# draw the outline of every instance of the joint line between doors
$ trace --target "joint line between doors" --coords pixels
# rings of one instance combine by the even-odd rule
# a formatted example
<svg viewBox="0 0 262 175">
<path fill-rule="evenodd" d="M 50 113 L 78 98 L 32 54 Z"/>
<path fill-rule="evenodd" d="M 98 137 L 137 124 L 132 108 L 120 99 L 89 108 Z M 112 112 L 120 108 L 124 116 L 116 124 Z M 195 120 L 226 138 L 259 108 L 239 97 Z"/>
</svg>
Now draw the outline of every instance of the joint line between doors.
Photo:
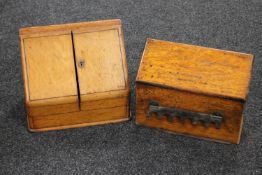
<svg viewBox="0 0 262 175">
<path fill-rule="evenodd" d="M 80 92 L 79 81 L 77 68 L 76 57 L 75 51 L 74 40 L 74 36 L 72 30 L 71 32 L 72 46 L 73 51 L 74 63 L 76 78 L 77 88 L 78 100 L 79 110 L 81 110 L 81 101 Z"/>
</svg>

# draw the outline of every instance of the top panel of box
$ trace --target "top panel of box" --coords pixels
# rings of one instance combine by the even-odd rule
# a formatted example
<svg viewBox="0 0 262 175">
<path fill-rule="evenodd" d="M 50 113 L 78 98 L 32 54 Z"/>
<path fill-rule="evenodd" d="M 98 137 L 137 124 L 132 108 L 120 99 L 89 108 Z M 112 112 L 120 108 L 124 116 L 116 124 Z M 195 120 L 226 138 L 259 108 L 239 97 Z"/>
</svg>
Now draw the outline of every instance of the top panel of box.
<svg viewBox="0 0 262 175">
<path fill-rule="evenodd" d="M 145 47 L 136 81 L 163 87 L 189 91 L 204 94 L 211 95 L 233 99 L 246 100 L 251 73 L 252 69 L 253 55 L 229 51 L 215 49 L 203 47 L 157 40 L 148 39 Z"/>
</svg>

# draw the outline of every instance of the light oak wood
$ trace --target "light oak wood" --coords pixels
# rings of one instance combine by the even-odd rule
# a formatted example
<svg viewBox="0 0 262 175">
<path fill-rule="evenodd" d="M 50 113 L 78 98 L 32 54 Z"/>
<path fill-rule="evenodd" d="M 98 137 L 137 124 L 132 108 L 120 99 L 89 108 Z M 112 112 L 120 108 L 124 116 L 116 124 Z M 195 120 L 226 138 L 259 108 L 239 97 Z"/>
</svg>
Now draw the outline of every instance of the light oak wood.
<svg viewBox="0 0 262 175">
<path fill-rule="evenodd" d="M 90 126 L 101 125 L 116 123 L 125 122 L 129 120 L 129 118 L 124 118 L 120 117 L 120 119 L 111 119 L 106 121 L 102 121 L 86 123 L 72 124 L 68 125 L 64 125 L 53 127 L 44 128 L 36 129 L 29 128 L 30 131 L 33 132 L 42 132 L 55 130 L 59 130 L 73 128 L 77 128 Z"/>
<path fill-rule="evenodd" d="M 38 114 L 45 115 L 60 112 L 71 112 L 79 110 L 77 88 L 75 74 L 73 51 L 72 44 L 71 35 L 56 35 L 58 36 L 39 37 L 31 38 L 27 38 L 23 39 L 24 52 L 26 56 L 25 59 L 25 65 L 27 80 L 26 84 L 28 89 L 28 98 L 26 98 L 27 102 L 29 115 L 33 114 L 34 115 Z M 60 110 L 56 110 L 54 106 L 58 106 Z"/>
<path fill-rule="evenodd" d="M 129 113 L 129 84 L 122 29 L 120 20 L 109 20 L 89 22 L 23 28 L 19 30 L 20 38 L 22 68 L 25 91 L 25 98 L 28 115 L 28 122 L 29 130 L 34 131 L 43 131 L 101 124 L 124 121 L 128 119 Z M 78 61 L 83 58 L 86 61 L 84 67 L 79 66 Z"/>
<path fill-rule="evenodd" d="M 102 109 L 83 111 L 68 113 L 44 116 L 39 116 L 32 118 L 32 123 L 30 124 L 34 127 L 29 127 L 36 131 L 36 130 L 40 131 L 44 130 L 42 131 L 52 130 L 53 126 L 60 130 L 60 128 L 57 127 L 62 127 L 63 130 L 65 125 L 66 126 L 65 128 L 70 128 L 71 125 L 75 125 L 84 124 L 87 126 L 92 124 L 93 123 L 97 123 L 102 124 L 111 123 L 116 120 L 125 121 L 129 120 L 128 119 L 127 114 L 126 107 L 121 106 L 121 107 L 108 108 Z"/>
<path fill-rule="evenodd" d="M 111 20 L 106 20 L 96 21 L 84 22 L 74 23 L 60 24 L 44 26 L 36 26 L 23 28 L 19 29 L 19 32 L 20 36 L 25 37 L 29 37 L 42 35 L 46 36 L 58 34 L 61 35 L 59 34 L 71 33 L 71 31 L 84 30 L 100 30 L 106 28 L 111 28 L 117 26 L 121 26 L 121 20 L 119 19 L 113 19 Z"/>
<path fill-rule="evenodd" d="M 126 89 L 126 85 L 124 73 L 123 63 L 121 54 L 120 45 L 119 34 L 117 29 L 108 30 L 95 32 L 82 33 L 74 34 L 74 39 L 75 51 L 77 67 L 78 77 L 80 89 L 80 94 L 82 95 L 96 93 Z M 84 61 L 84 65 L 82 68 L 78 65 L 80 61 Z"/>
<path fill-rule="evenodd" d="M 110 108 L 115 107 L 124 106 L 128 104 L 128 100 L 130 100 L 126 97 L 121 97 L 117 98 L 113 98 L 98 100 L 86 101 L 82 103 L 81 104 L 81 110 L 91 110 L 105 108 Z"/>
<path fill-rule="evenodd" d="M 79 111 L 79 104 L 76 102 L 72 103 L 58 104 L 54 105 L 50 104 L 41 106 L 37 106 L 31 107 L 33 106 L 28 106 L 28 115 L 31 116 L 36 116 L 40 115 L 41 116 L 55 114 L 66 113 L 70 112 L 74 112 Z"/>
<path fill-rule="evenodd" d="M 136 80 L 136 123 L 150 127 L 162 129 L 172 132 L 225 142 L 234 143 L 239 143 L 241 134 L 243 119 L 243 111 L 248 92 L 248 88 L 251 75 L 253 56 L 249 54 L 240 53 L 184 44 L 148 39 L 144 51 Z M 220 129 L 217 129 L 213 124 L 207 128 L 204 127 L 203 123 L 199 122 L 196 126 L 192 125 L 192 121 L 187 120 L 184 125 L 176 117 L 174 122 L 168 122 L 166 117 L 159 120 L 155 117 L 146 118 L 146 113 L 149 107 L 150 101 L 158 101 L 161 106 L 172 108 L 176 108 L 194 112 L 198 112 L 210 114 L 215 111 L 225 114 Z"/>
<path fill-rule="evenodd" d="M 23 40 L 25 48 L 26 59 L 27 71 L 29 90 L 30 101 L 42 99 L 46 99 L 63 97 L 68 96 L 74 96 L 77 100 L 77 88 L 76 83 L 73 52 L 72 44 L 71 35 L 60 35 L 58 36 L 53 36 L 34 38 L 28 38 Z"/>
<path fill-rule="evenodd" d="M 129 96 L 130 91 L 127 87 L 127 89 L 112 91 L 103 92 L 97 93 L 93 93 L 82 95 L 81 98 L 83 102 L 93 100 L 101 100 L 109 98 L 112 98 L 125 97 Z"/>
</svg>

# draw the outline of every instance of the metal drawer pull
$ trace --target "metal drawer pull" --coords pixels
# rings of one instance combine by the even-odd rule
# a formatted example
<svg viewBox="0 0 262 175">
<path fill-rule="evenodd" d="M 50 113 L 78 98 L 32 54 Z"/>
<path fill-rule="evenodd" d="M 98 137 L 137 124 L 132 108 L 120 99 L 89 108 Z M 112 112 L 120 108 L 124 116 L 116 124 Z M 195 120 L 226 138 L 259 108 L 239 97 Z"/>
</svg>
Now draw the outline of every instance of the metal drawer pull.
<svg viewBox="0 0 262 175">
<path fill-rule="evenodd" d="M 202 113 L 198 112 L 194 112 L 186 110 L 161 106 L 160 106 L 158 102 L 154 101 L 152 101 L 149 103 L 149 107 L 146 115 L 148 116 L 146 117 L 150 117 L 152 113 L 155 113 L 158 119 L 160 119 L 165 116 L 167 117 L 168 122 L 173 122 L 174 117 L 175 117 L 179 118 L 182 123 L 184 123 L 186 119 L 191 119 L 193 125 L 196 125 L 198 122 L 199 121 L 203 122 L 204 126 L 207 128 L 209 127 L 210 123 L 214 123 L 217 129 L 218 129 L 222 126 L 221 125 L 223 118 L 223 114 L 222 114 L 218 112 L 214 112 L 211 114 Z"/>
</svg>

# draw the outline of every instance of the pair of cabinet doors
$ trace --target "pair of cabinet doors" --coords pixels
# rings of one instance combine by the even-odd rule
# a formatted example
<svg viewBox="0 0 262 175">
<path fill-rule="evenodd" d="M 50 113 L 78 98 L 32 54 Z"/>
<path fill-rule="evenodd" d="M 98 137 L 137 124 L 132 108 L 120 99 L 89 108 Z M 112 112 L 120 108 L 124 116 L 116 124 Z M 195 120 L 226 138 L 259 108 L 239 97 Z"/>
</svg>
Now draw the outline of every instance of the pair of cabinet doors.
<svg viewBox="0 0 262 175">
<path fill-rule="evenodd" d="M 25 89 L 25 98 L 28 115 L 29 129 L 34 130 L 43 130 L 58 129 L 61 127 L 75 127 L 75 125 L 87 125 L 99 122 L 124 120 L 128 118 L 128 98 L 129 90 L 126 61 L 120 20 L 108 20 L 110 21 L 80 23 L 50 26 L 26 28 L 20 29 L 21 49 L 22 60 Z M 98 117 L 103 115 L 103 111 L 107 110 L 108 118 Z M 114 113 L 115 108 L 119 108 L 118 113 Z"/>
</svg>

